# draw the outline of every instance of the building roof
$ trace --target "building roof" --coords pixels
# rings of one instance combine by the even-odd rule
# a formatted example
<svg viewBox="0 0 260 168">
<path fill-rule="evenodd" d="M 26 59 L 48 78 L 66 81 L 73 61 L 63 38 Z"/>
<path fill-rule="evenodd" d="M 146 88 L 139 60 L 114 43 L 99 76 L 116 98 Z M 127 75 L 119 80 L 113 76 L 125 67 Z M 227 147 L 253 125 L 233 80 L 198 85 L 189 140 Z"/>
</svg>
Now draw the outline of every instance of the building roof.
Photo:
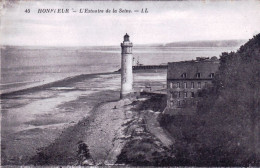
<svg viewBox="0 0 260 168">
<path fill-rule="evenodd" d="M 216 72 L 218 69 L 219 65 L 219 61 L 205 60 L 207 61 L 192 61 L 174 62 L 168 63 L 167 79 L 211 79 L 211 74 Z M 199 75 L 200 77 L 197 76 Z"/>
</svg>

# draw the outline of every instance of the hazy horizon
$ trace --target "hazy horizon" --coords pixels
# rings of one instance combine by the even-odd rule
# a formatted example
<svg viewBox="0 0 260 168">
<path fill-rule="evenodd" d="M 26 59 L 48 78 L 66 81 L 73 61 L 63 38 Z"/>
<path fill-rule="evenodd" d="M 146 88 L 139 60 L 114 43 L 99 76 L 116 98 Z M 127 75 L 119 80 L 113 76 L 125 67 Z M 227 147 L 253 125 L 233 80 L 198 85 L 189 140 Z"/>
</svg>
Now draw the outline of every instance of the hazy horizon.
<svg viewBox="0 0 260 168">
<path fill-rule="evenodd" d="M 160 46 L 164 44 L 177 43 L 184 43 L 201 42 L 216 42 L 233 41 L 241 41 L 245 42 L 249 40 L 250 39 L 226 39 L 222 40 L 202 40 L 186 41 L 175 41 L 164 43 L 154 43 L 138 44 L 134 44 L 134 46 Z M 2 45 L 0 44 L 1 47 L 120 47 L 121 42 L 117 45 L 74 45 L 76 46 L 71 45 L 65 46 L 66 45 L 61 46 L 45 45 Z"/>
</svg>

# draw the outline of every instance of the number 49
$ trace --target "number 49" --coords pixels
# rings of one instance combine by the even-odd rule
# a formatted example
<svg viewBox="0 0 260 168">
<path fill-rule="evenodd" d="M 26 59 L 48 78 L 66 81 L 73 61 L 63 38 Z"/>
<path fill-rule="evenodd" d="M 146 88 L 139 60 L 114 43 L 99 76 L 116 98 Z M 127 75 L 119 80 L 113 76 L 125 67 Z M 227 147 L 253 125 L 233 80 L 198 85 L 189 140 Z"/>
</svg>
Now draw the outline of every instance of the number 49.
<svg viewBox="0 0 260 168">
<path fill-rule="evenodd" d="M 25 11 L 26 13 L 30 13 L 30 9 L 26 9 Z"/>
</svg>

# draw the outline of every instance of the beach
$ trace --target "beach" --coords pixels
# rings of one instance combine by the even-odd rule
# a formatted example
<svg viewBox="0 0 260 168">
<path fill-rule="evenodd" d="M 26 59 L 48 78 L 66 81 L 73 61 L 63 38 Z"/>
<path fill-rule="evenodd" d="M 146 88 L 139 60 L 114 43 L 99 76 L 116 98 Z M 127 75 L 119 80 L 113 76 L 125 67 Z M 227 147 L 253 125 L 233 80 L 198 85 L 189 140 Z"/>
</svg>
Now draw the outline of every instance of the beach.
<svg viewBox="0 0 260 168">
<path fill-rule="evenodd" d="M 67 159 L 56 161 L 49 161 L 50 164 L 75 164 L 75 154 L 78 141 L 83 140 L 92 142 L 90 152 L 95 153 L 96 158 L 101 158 L 96 162 L 104 162 L 103 153 L 99 154 L 97 149 L 93 148 L 95 141 L 99 139 L 97 136 L 101 136 L 102 128 L 111 128 L 111 132 L 107 131 L 107 135 L 111 135 L 120 134 L 120 129 L 122 124 L 127 121 L 125 114 L 116 112 L 121 108 L 121 112 L 128 111 L 124 109 L 125 105 L 130 104 L 132 100 L 120 100 L 120 73 L 103 73 L 105 74 L 87 75 L 79 76 L 40 87 L 25 90 L 11 94 L 2 96 L 1 100 L 2 112 L 2 124 L 1 122 L 2 140 L 1 148 L 2 154 L 2 165 L 17 165 L 32 164 L 32 158 L 36 157 L 38 153 L 49 148 L 55 149 L 56 153 L 62 152 L 62 155 Z M 165 87 L 166 81 L 166 70 L 152 73 L 147 72 L 134 73 L 134 90 L 138 92 L 143 89 L 148 85 L 153 89 L 157 89 Z M 114 160 L 117 154 L 111 155 L 110 161 Z M 111 109 L 115 106 L 119 107 L 116 111 Z M 110 149 L 112 144 L 105 145 Z M 81 126 L 88 125 L 88 129 Z M 112 136 L 109 138 L 113 139 L 116 137 Z M 119 145 L 118 149 L 123 148 Z M 122 144 L 118 141 L 117 144 Z M 62 158 L 61 156 L 55 158 Z M 72 157 L 70 160 L 68 156 Z M 65 148 L 67 152 L 64 152 Z"/>
</svg>

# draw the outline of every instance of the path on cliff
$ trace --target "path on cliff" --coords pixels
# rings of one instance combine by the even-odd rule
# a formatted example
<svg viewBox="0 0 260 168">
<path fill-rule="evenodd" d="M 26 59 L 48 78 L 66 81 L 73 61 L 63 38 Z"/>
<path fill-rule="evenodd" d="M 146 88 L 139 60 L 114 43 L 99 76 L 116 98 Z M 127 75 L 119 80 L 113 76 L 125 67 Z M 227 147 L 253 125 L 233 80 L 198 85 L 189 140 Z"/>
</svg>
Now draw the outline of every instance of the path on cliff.
<svg viewBox="0 0 260 168">
<path fill-rule="evenodd" d="M 173 144 L 172 138 L 170 137 L 169 136 L 162 127 L 161 127 L 159 122 L 158 121 L 158 116 L 160 112 L 155 112 L 151 110 L 148 110 L 144 112 L 143 115 L 144 118 L 146 123 L 146 126 L 149 132 L 155 136 L 162 142 L 164 146 L 169 147 Z"/>
</svg>

